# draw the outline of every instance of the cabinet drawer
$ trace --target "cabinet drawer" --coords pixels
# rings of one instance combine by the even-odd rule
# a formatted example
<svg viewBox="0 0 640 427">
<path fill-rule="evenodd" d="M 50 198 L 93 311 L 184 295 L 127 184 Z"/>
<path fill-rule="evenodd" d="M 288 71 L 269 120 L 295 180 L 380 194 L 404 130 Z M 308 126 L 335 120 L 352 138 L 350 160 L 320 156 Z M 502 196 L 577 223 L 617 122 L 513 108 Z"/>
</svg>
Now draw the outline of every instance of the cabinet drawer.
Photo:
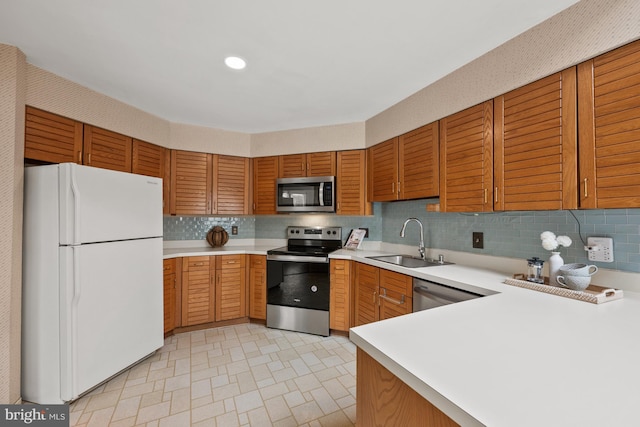
<svg viewBox="0 0 640 427">
<path fill-rule="evenodd" d="M 253 268 L 265 268 L 266 266 L 266 256 L 262 255 L 250 255 L 250 267 Z"/>
<path fill-rule="evenodd" d="M 348 266 L 349 260 L 343 260 L 333 259 L 335 260 L 331 260 L 331 265 L 333 270 L 337 272 L 338 271 L 340 271 L 342 275 L 343 274 L 348 274 Z"/>
<path fill-rule="evenodd" d="M 236 269 L 245 267 L 245 255 L 240 254 L 236 255 L 227 255 L 217 256 L 216 265 L 217 269 Z"/>
<path fill-rule="evenodd" d="M 187 271 L 191 269 L 208 269 L 210 264 L 210 256 L 195 256 L 193 257 L 187 257 L 185 262 L 183 262 L 183 271 Z"/>
<path fill-rule="evenodd" d="M 176 272 L 176 260 L 174 259 L 164 259 L 163 262 L 163 272 L 166 276 L 166 274 L 171 274 Z"/>
</svg>

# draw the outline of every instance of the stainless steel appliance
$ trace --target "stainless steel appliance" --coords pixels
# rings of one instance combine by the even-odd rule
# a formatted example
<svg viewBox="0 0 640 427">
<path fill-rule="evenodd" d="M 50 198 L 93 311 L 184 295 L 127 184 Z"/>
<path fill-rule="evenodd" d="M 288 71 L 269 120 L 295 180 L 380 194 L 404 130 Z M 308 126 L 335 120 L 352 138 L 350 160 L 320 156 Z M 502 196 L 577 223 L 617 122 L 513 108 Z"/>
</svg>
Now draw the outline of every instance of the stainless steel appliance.
<svg viewBox="0 0 640 427">
<path fill-rule="evenodd" d="M 267 327 L 308 333 L 325 336 L 329 336 L 329 305 L 330 289 L 329 254 L 342 247 L 342 235 L 340 227 L 287 227 L 287 246 L 267 251 Z"/>
<path fill-rule="evenodd" d="M 477 298 L 485 295 L 483 295 L 451 287 L 446 285 L 420 279 L 414 277 L 413 282 L 413 312 L 424 310 Z"/>
<path fill-rule="evenodd" d="M 277 179 L 276 206 L 277 212 L 335 212 L 335 177 L 331 176 L 324 176 L 320 177 L 283 178 Z"/>
</svg>

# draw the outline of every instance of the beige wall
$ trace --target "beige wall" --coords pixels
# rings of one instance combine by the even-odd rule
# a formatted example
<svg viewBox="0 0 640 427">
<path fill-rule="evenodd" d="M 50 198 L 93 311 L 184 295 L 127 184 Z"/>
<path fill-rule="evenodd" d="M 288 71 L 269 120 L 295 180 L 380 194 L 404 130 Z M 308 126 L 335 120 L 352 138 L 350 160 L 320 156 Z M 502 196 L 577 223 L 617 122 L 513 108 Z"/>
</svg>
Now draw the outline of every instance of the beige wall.
<svg viewBox="0 0 640 427">
<path fill-rule="evenodd" d="M 640 37 L 640 2 L 636 0 L 584 0 L 470 63 L 379 114 L 366 121 L 366 146 L 368 147 L 504 93 L 545 76 L 549 75 Z"/>
<path fill-rule="evenodd" d="M 255 134 L 251 134 L 251 157 L 257 157 L 273 155 L 303 153 L 314 151 L 334 151 L 364 148 L 365 126 L 364 122 L 301 129 Z"/>
<path fill-rule="evenodd" d="M 22 258 L 22 228 L 24 125 L 24 110 L 26 94 L 26 60 L 24 55 L 15 47 L 0 44 L 0 269 L 0 404 L 17 403 L 20 399 L 21 280 Z"/>
<path fill-rule="evenodd" d="M 169 148 L 179 149 L 191 151 L 207 152 L 220 154 L 250 157 L 251 134 L 235 132 L 205 127 L 175 123 L 170 123 L 170 129 Z"/>
</svg>

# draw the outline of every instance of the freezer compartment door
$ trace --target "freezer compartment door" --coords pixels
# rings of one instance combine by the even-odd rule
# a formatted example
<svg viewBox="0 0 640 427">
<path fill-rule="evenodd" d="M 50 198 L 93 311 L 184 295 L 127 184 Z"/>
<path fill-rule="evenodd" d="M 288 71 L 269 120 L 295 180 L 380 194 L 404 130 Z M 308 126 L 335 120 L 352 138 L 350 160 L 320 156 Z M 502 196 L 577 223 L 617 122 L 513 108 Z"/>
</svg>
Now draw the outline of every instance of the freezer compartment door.
<svg viewBox="0 0 640 427">
<path fill-rule="evenodd" d="M 71 400 L 160 348 L 164 342 L 163 319 L 162 238 L 113 242 L 60 248 L 61 267 L 60 272 L 61 277 L 60 314 L 61 388 L 62 400 L 67 401 Z"/>
<path fill-rule="evenodd" d="M 71 163 L 59 164 L 60 230 L 60 244 L 67 245 L 162 236 L 162 180 L 157 178 L 79 165 Z"/>
</svg>

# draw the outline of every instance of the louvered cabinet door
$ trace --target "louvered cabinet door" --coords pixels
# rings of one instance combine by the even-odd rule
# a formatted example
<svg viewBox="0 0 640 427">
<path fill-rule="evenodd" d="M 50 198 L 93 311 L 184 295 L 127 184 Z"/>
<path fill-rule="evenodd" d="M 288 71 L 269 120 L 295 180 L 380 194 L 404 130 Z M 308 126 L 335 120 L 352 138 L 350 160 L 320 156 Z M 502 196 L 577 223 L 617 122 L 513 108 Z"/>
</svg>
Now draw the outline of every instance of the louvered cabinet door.
<svg viewBox="0 0 640 427">
<path fill-rule="evenodd" d="M 354 326 L 358 326 L 370 323 L 379 320 L 378 299 L 379 269 L 380 268 L 361 263 L 355 263 L 355 282 L 354 321 Z"/>
<path fill-rule="evenodd" d="M 182 215 L 203 215 L 211 213 L 212 162 L 212 154 L 176 150 L 172 150 L 171 157 L 171 214 Z"/>
<path fill-rule="evenodd" d="M 572 68 L 542 79 L 496 98 L 494 102 L 495 113 L 494 138 L 495 183 L 494 210 L 552 210 L 577 208 L 577 123 L 576 70 Z"/>
<path fill-rule="evenodd" d="M 146 142 L 137 139 L 133 139 L 132 158 L 132 173 L 156 177 L 163 179 L 163 214 L 169 214 L 169 197 L 170 187 L 169 183 L 170 169 L 170 150 L 160 146 Z"/>
<path fill-rule="evenodd" d="M 330 151 L 332 152 L 324 152 L 306 153 L 306 160 L 307 164 L 306 169 L 306 176 L 312 177 L 313 176 L 336 176 L 336 152 Z"/>
<path fill-rule="evenodd" d="M 581 208 L 640 208 L 640 116 L 640 42 L 634 42 L 578 65 L 579 133 L 579 191 Z"/>
<path fill-rule="evenodd" d="M 225 255 L 221 256 L 216 256 L 216 282 L 215 289 L 216 297 L 215 320 L 218 321 L 237 319 L 246 316 L 247 293 L 246 284 L 245 255 Z"/>
<path fill-rule="evenodd" d="M 348 331 L 350 327 L 350 292 L 351 270 L 351 261 L 345 260 L 332 259 L 330 262 L 330 329 L 342 331 Z"/>
<path fill-rule="evenodd" d="M 278 156 L 271 156 L 267 157 L 253 158 L 253 173 L 254 183 L 253 187 L 254 195 L 254 214 L 276 214 L 276 208 L 275 204 L 276 196 L 276 180 L 278 176 Z"/>
<path fill-rule="evenodd" d="M 266 279 L 266 256 L 262 255 L 250 255 L 249 264 L 250 262 L 249 287 L 249 317 L 253 319 L 266 320 L 266 304 L 267 306 L 266 295 L 267 286 Z"/>
<path fill-rule="evenodd" d="M 368 148 L 368 187 L 369 201 L 376 202 L 398 200 L 398 139 L 397 137 Z"/>
<path fill-rule="evenodd" d="M 85 124 L 84 127 L 84 137 L 83 141 L 84 151 L 83 163 L 90 166 L 126 172 L 132 172 L 132 138 L 121 134 Z"/>
<path fill-rule="evenodd" d="M 488 101 L 444 118 L 440 120 L 440 202 L 441 210 L 447 212 L 480 212 L 493 210 L 493 101 Z"/>
<path fill-rule="evenodd" d="M 213 174 L 214 178 L 213 187 L 213 206 L 212 213 L 223 214 L 237 214 L 241 215 L 249 213 L 249 159 L 241 157 L 220 155 L 214 155 L 213 164 Z"/>
<path fill-rule="evenodd" d="M 306 176 L 306 154 L 294 154 L 290 155 L 283 155 L 279 156 L 279 178 L 289 178 L 302 177 Z"/>
<path fill-rule="evenodd" d="M 31 107 L 27 106 L 25 120 L 25 145 L 24 158 L 28 159 L 52 163 L 58 163 L 69 162 L 82 163 L 82 147 L 83 123 Z"/>
<path fill-rule="evenodd" d="M 214 285 L 215 263 L 214 257 L 206 256 L 183 257 L 182 290 L 182 326 L 189 326 L 211 322 L 215 320 L 214 304 L 215 300 Z"/>
<path fill-rule="evenodd" d="M 433 197 L 437 197 L 439 193 L 439 132 L 438 121 L 399 136 L 399 175 L 400 199 L 404 200 Z"/>
<path fill-rule="evenodd" d="M 411 313 L 413 309 L 412 297 L 413 295 L 412 282 L 412 277 L 402 274 L 384 269 L 380 269 L 379 280 L 379 319 L 382 320 L 406 314 Z"/>
<path fill-rule="evenodd" d="M 336 198 L 337 204 L 336 213 L 343 215 L 371 215 L 371 204 L 366 201 L 366 150 L 350 150 L 337 152 Z"/>
<path fill-rule="evenodd" d="M 174 329 L 176 322 L 175 316 L 176 312 L 176 259 L 163 259 L 163 290 L 164 312 L 164 333 L 166 334 Z"/>
</svg>

